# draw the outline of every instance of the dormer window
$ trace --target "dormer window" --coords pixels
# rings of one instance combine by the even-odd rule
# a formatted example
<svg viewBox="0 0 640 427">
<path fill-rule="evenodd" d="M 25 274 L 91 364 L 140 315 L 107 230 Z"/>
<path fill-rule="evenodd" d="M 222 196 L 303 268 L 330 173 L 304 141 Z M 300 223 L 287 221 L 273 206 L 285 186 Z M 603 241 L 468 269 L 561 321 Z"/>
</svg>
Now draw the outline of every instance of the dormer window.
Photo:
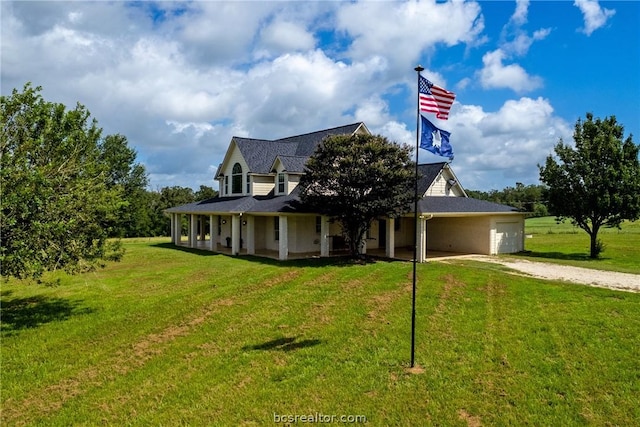
<svg viewBox="0 0 640 427">
<path fill-rule="evenodd" d="M 228 195 L 229 193 L 229 179 L 228 175 L 225 175 L 224 178 L 224 195 Z"/>
<path fill-rule="evenodd" d="M 283 173 L 278 173 L 278 193 L 280 194 L 284 194 L 285 192 L 285 174 Z"/>
<path fill-rule="evenodd" d="M 242 168 L 239 163 L 235 163 L 232 170 L 232 194 L 242 194 Z"/>
</svg>

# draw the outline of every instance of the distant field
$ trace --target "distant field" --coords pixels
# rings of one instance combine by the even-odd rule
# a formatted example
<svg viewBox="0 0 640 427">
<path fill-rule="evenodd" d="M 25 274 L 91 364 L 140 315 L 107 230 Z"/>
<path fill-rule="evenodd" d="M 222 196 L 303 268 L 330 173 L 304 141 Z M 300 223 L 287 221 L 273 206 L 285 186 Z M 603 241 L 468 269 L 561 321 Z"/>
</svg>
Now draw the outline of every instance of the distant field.
<svg viewBox="0 0 640 427">
<path fill-rule="evenodd" d="M 416 360 L 425 373 L 407 373 L 410 351 L 411 262 L 379 262 L 362 265 L 331 259 L 280 263 L 256 258 L 239 258 L 171 247 L 164 239 L 125 240 L 127 253 L 121 263 L 110 263 L 105 269 L 73 277 L 58 275 L 60 286 L 42 286 L 13 281 L 2 284 L 2 374 L 1 389 L 2 425 L 68 426 L 73 425 L 220 425 L 271 425 L 282 416 L 321 415 L 363 421 L 372 426 L 471 425 L 615 425 L 640 425 L 638 343 L 640 339 L 640 294 L 544 281 L 507 274 L 502 266 L 468 261 L 418 265 Z"/>
<path fill-rule="evenodd" d="M 590 242 L 588 234 L 581 229 L 571 225 L 569 221 L 557 224 L 554 217 L 528 218 L 525 224 L 525 233 L 530 236 L 525 239 L 525 250 L 532 252 L 523 256 L 545 261 L 605 270 L 609 270 L 640 274 L 640 221 L 623 223 L 620 230 L 613 228 L 602 228 L 598 235 L 605 245 L 605 249 L 600 259 L 595 260 L 589 259 L 589 248 Z"/>
</svg>

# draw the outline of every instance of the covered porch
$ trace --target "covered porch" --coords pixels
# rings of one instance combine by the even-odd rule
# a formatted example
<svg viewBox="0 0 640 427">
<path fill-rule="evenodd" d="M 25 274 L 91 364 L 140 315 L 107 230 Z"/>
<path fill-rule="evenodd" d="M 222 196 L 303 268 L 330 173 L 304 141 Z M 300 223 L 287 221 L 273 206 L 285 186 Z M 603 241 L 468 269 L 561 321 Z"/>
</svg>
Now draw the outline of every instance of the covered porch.
<svg viewBox="0 0 640 427">
<path fill-rule="evenodd" d="M 336 256 L 347 254 L 347 249 L 337 224 L 332 224 L 327 216 L 305 215 L 270 215 L 217 213 L 204 215 L 200 213 L 187 214 L 171 213 L 171 235 L 172 243 L 180 246 L 194 248 L 232 255 L 254 255 L 281 260 Z M 387 258 L 409 260 L 413 260 L 413 234 L 415 229 L 412 216 L 397 219 L 389 218 L 374 222 L 366 237 L 363 251 L 370 255 Z M 418 231 L 418 262 L 427 261 L 426 238 L 426 217 L 420 217 Z"/>
</svg>

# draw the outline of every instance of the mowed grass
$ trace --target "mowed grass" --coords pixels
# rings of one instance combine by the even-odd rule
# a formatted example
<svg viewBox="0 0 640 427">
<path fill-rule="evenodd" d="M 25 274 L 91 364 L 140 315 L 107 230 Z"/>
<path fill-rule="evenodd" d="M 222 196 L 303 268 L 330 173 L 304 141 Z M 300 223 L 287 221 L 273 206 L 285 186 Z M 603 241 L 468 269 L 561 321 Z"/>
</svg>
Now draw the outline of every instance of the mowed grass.
<svg viewBox="0 0 640 427">
<path fill-rule="evenodd" d="M 373 426 L 461 425 L 639 425 L 640 382 L 640 294 L 544 281 L 510 275 L 500 266 L 468 261 L 418 265 L 416 361 L 424 373 L 409 373 L 412 263 L 380 261 L 363 265 L 336 260 L 316 260 L 279 263 L 256 258 L 237 258 L 176 248 L 157 240 L 127 240 L 125 260 L 93 273 L 71 277 L 59 274 L 60 286 L 50 287 L 13 281 L 2 284 L 2 425 L 206 425 L 225 426 L 274 424 L 274 415 L 362 415 Z"/>
<path fill-rule="evenodd" d="M 529 257 L 533 260 L 552 262 L 582 267 L 631 273 L 640 274 L 640 225 L 640 221 L 632 222 L 626 221 L 621 225 L 621 229 L 613 228 L 602 228 L 598 234 L 598 238 L 605 244 L 605 249 L 597 260 L 589 258 L 590 236 L 583 230 L 574 226 L 568 221 L 558 224 L 554 217 L 528 218 L 525 223 L 525 232 L 529 237 L 525 238 L 525 250 L 529 252 L 517 256 Z"/>
</svg>

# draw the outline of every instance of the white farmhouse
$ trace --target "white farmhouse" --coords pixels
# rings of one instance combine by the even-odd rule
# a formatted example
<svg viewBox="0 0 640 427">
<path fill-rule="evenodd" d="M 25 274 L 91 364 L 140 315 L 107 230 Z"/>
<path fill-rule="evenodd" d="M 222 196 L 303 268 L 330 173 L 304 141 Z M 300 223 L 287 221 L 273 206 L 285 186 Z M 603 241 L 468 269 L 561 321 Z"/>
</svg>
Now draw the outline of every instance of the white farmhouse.
<svg viewBox="0 0 640 427">
<path fill-rule="evenodd" d="M 220 193 L 218 197 L 168 209 L 164 211 L 171 216 L 171 236 L 173 244 L 233 254 L 245 254 L 271 257 L 286 260 L 292 257 L 329 256 L 343 252 L 346 248 L 339 224 L 330 222 L 330 218 L 309 211 L 300 203 L 297 185 L 304 172 L 304 165 L 324 138 L 330 135 L 370 133 L 363 122 L 275 140 L 268 140 L 233 137 L 215 176 L 219 183 Z M 364 245 L 366 253 L 393 258 L 413 258 L 414 232 L 418 237 L 418 261 L 425 261 L 428 253 L 465 253 L 488 254 L 511 253 L 522 251 L 524 247 L 524 214 L 511 207 L 468 197 L 448 163 L 419 164 L 420 178 L 418 184 L 419 193 L 423 196 L 418 205 L 419 222 L 416 230 L 413 212 L 399 218 L 381 218 L 372 224 Z M 186 241 L 182 235 L 182 215 L 189 217 Z"/>
</svg>

